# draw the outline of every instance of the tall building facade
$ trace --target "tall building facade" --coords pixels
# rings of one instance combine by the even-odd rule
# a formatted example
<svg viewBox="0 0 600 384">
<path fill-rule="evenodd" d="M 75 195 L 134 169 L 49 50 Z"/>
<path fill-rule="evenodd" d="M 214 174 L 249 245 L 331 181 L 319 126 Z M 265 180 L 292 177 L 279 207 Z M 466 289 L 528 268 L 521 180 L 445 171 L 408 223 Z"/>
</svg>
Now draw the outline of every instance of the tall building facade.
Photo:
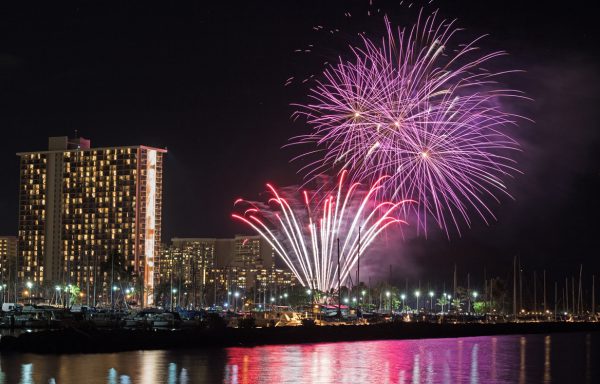
<svg viewBox="0 0 600 384">
<path fill-rule="evenodd" d="M 0 294 L 6 301 L 10 298 L 14 292 L 14 286 L 16 274 L 17 246 L 18 241 L 16 236 L 0 236 L 0 290 Z"/>
<path fill-rule="evenodd" d="M 30 282 L 39 289 L 57 284 L 79 286 L 87 304 L 95 304 L 106 299 L 109 284 L 114 282 L 114 264 L 118 264 L 118 279 L 126 278 L 139 287 L 142 303 L 149 306 L 153 303 L 154 265 L 160 247 L 163 155 L 167 150 L 142 146 L 91 148 L 89 140 L 81 138 L 50 137 L 48 151 L 25 152 L 16 154 L 20 157 L 18 256 L 18 277 L 21 283 Z"/>
</svg>

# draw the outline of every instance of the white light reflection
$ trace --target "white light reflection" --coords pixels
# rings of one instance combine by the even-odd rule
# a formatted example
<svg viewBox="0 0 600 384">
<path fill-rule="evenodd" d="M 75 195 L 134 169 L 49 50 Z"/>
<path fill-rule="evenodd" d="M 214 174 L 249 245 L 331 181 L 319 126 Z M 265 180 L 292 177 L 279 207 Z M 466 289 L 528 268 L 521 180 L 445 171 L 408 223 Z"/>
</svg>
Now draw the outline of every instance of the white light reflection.
<svg viewBox="0 0 600 384">
<path fill-rule="evenodd" d="M 478 358 L 478 353 L 479 345 L 475 344 L 472 349 L 471 354 L 471 371 L 470 380 L 471 384 L 475 384 L 479 383 L 479 379 Z"/>
<path fill-rule="evenodd" d="M 29 364 L 22 364 L 21 367 L 21 379 L 20 384 L 33 384 L 33 364 L 31 363 Z"/>
</svg>

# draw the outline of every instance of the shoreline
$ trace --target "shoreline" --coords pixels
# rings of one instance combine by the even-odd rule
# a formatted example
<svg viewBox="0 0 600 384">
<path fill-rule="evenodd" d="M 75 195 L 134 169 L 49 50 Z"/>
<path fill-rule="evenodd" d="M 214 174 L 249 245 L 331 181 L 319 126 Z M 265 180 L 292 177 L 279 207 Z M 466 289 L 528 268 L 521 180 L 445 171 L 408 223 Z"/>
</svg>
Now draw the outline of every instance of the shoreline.
<svg viewBox="0 0 600 384">
<path fill-rule="evenodd" d="M 59 330 L 42 331 L 22 334 L 18 336 L 3 336 L 0 340 L 0 353 L 11 353 L 67 354 L 74 353 L 109 353 L 139 350 L 161 350 L 248 347 L 263 345 L 299 344 L 361 341 L 467 337 L 520 334 L 534 334 L 580 332 L 600 332 L 600 322 L 581 322 L 573 323 L 555 322 L 485 324 L 475 323 L 453 324 L 440 324 L 399 322 L 370 325 L 303 326 L 295 327 L 241 328 L 202 329 L 184 330 L 125 330 L 121 329 L 109 330 L 67 328 Z"/>
</svg>

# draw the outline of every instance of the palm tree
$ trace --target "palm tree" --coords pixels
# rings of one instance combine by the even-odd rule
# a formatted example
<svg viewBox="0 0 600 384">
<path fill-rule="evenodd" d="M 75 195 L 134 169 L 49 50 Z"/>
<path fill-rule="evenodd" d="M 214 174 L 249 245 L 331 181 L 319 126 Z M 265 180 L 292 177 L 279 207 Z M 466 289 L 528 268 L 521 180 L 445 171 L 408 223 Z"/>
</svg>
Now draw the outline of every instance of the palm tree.
<svg viewBox="0 0 600 384">
<path fill-rule="evenodd" d="M 452 301 L 452 305 L 456 313 L 460 311 L 461 303 L 461 299 L 459 298 L 454 298 Z"/>
<path fill-rule="evenodd" d="M 444 306 L 446 306 L 450 303 L 449 302 L 446 296 L 444 294 L 441 298 L 437 299 L 437 305 L 441 307 L 442 313 L 443 313 Z"/>
<path fill-rule="evenodd" d="M 113 292 L 114 292 L 113 288 L 116 282 L 124 281 L 128 282 L 132 275 L 133 269 L 128 267 L 125 259 L 121 253 L 115 250 L 109 254 L 106 260 L 100 263 L 100 271 L 101 279 L 100 288 L 105 286 L 104 277 L 105 273 L 110 280 L 110 284 L 108 288 L 111 293 L 111 304 L 114 304 Z"/>
</svg>

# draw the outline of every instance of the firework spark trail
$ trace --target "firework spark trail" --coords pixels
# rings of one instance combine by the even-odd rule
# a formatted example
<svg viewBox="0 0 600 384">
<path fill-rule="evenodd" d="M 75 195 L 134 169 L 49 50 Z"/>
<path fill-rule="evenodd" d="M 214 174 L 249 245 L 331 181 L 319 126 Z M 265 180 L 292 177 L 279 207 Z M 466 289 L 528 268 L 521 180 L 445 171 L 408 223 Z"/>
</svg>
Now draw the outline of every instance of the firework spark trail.
<svg viewBox="0 0 600 384">
<path fill-rule="evenodd" d="M 361 47 L 351 47 L 352 58 L 328 66 L 309 93 L 311 103 L 299 105 L 294 117 L 304 116 L 312 128 L 309 134 L 292 138 L 292 144 L 308 144 L 317 148 L 294 159 L 309 159 L 318 154 L 318 159 L 310 161 L 300 169 L 308 180 L 333 170 L 347 169 L 351 180 L 371 183 L 385 175 L 391 176 L 382 181 L 378 196 L 390 200 L 400 197 L 413 199 L 418 203 L 402 209 L 412 209 L 417 213 L 419 228 L 426 231 L 428 215 L 449 235 L 449 226 L 455 227 L 460 233 L 460 223 L 471 224 L 470 214 L 475 213 L 486 222 L 494 216 L 486 202 L 490 199 L 498 201 L 498 193 L 510 196 L 503 179 L 519 172 L 509 154 L 520 149 L 517 142 L 505 133 L 507 126 L 516 125 L 523 117 L 505 110 L 499 102 L 507 99 L 526 98 L 520 91 L 502 88 L 497 78 L 515 71 L 492 72 L 481 67 L 506 53 L 502 51 L 480 54 L 476 45 L 480 38 L 464 44 L 455 43 L 457 32 L 454 21 L 438 20 L 436 12 L 424 18 L 421 13 L 413 28 L 395 30 L 385 17 L 386 34 L 380 41 L 362 36 Z"/>
<path fill-rule="evenodd" d="M 304 191 L 303 196 L 304 204 L 291 205 L 295 202 L 282 196 L 273 186 L 266 184 L 271 197 L 268 201 L 268 206 L 261 210 L 258 204 L 239 199 L 233 204 L 239 208 L 248 207 L 240 213 L 232 214 L 233 218 L 241 221 L 251 227 L 269 243 L 290 269 L 302 285 L 325 292 L 329 292 L 336 287 L 339 275 L 341 281 L 345 280 L 356 263 L 359 256 L 377 237 L 384 229 L 393 224 L 406 223 L 397 218 L 397 210 L 408 201 L 374 203 L 374 196 L 382 186 L 385 177 L 379 178 L 366 193 L 360 193 L 359 183 L 352 183 L 346 188 L 347 172 L 343 171 L 335 188 L 320 201 L 315 193 L 315 200 L 322 202 L 313 207 L 308 191 Z M 343 245 L 340 250 L 340 271 L 338 271 L 336 242 L 338 238 Z"/>
</svg>

